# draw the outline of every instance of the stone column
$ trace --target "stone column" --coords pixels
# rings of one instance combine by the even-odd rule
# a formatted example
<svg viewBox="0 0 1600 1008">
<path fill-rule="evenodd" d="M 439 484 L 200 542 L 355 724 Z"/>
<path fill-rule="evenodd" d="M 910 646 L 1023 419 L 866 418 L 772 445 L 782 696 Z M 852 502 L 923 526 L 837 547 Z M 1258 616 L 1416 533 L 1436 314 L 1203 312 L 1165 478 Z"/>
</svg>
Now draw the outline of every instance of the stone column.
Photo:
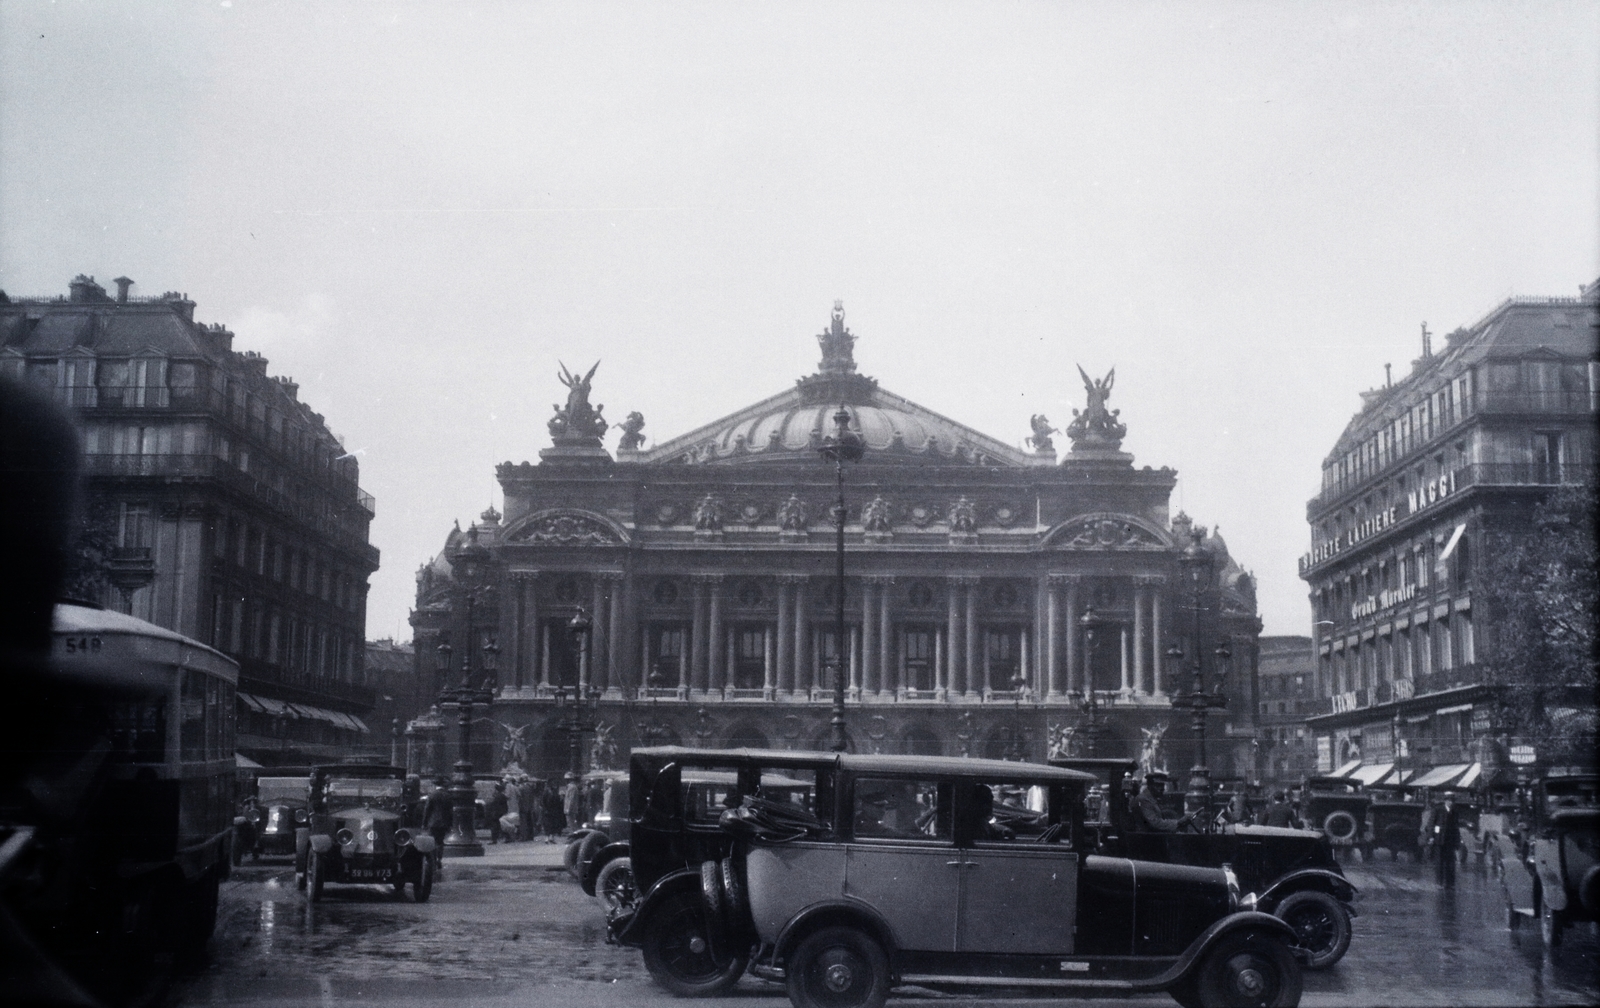
<svg viewBox="0 0 1600 1008">
<path fill-rule="evenodd" d="M 517 609 L 511 641 L 511 665 L 515 685 L 521 689 L 540 678 L 539 617 L 537 583 L 538 571 L 522 571 L 512 574 L 512 582 L 516 589 Z"/>
<path fill-rule="evenodd" d="M 980 580 L 976 577 L 963 578 L 965 615 L 964 639 L 965 651 L 965 665 L 967 676 L 965 693 L 970 696 L 974 694 L 974 672 L 978 665 L 979 657 L 978 653 L 979 643 L 977 627 L 977 593 Z M 984 689 L 987 690 L 987 661 L 984 665 L 985 674 Z"/>
<path fill-rule="evenodd" d="M 948 685 L 948 681 L 945 663 L 945 657 L 948 650 L 945 644 L 947 634 L 944 629 L 936 626 L 934 630 L 934 686 L 936 698 L 941 700 L 945 698 Z"/>
<path fill-rule="evenodd" d="M 958 578 L 950 578 L 947 582 L 947 628 L 944 653 L 947 662 L 944 685 L 947 691 L 952 694 L 959 692 L 961 688 L 960 647 L 960 634 L 961 620 L 959 604 L 960 583 Z"/>
<path fill-rule="evenodd" d="M 810 637 L 807 615 L 807 584 L 805 575 L 792 575 L 794 614 L 792 624 L 793 646 L 793 665 L 791 687 L 794 696 L 808 695 L 808 680 L 812 674 L 807 647 Z"/>
<path fill-rule="evenodd" d="M 873 578 L 861 578 L 863 610 L 862 611 L 861 634 L 862 646 L 860 687 L 864 693 L 876 691 L 876 671 L 875 667 L 877 623 L 874 602 L 876 584 Z"/>
<path fill-rule="evenodd" d="M 627 581 L 624 574 L 618 572 L 608 575 L 609 603 L 607 621 L 606 686 L 613 691 L 625 691 L 628 685 L 624 680 L 622 666 L 624 650 L 623 643 L 623 605 L 626 594 Z"/>
<path fill-rule="evenodd" d="M 723 651 L 725 636 L 723 629 L 721 603 L 721 585 L 722 579 L 720 575 L 705 575 L 701 579 L 709 599 L 707 603 L 706 650 L 706 690 L 713 692 L 726 689 L 730 684 L 726 675 Z"/>
<path fill-rule="evenodd" d="M 1147 695 L 1145 653 L 1147 642 L 1147 626 L 1145 616 L 1145 609 L 1148 593 L 1148 587 L 1142 579 L 1136 579 L 1134 590 L 1133 674 L 1136 695 Z"/>
<path fill-rule="evenodd" d="M 703 576 L 695 575 L 691 579 L 693 585 L 692 604 L 692 625 L 690 647 L 689 676 L 687 682 L 680 682 L 680 691 L 687 689 L 703 692 L 707 687 L 708 676 L 707 663 L 707 639 L 709 622 L 707 612 L 707 583 Z"/>
<path fill-rule="evenodd" d="M 892 663 L 893 656 L 890 607 L 893 579 L 888 576 L 878 579 L 878 608 L 879 612 L 878 643 L 878 675 L 877 688 L 880 695 L 894 695 L 898 686 Z"/>
<path fill-rule="evenodd" d="M 1161 604 L 1164 579 L 1154 577 L 1151 581 L 1150 597 L 1152 608 L 1152 636 L 1151 640 L 1152 658 L 1152 697 L 1161 698 L 1165 696 L 1162 683 L 1164 654 L 1162 646 L 1164 638 L 1164 629 Z"/>
<path fill-rule="evenodd" d="M 592 576 L 591 611 L 592 627 L 580 681 L 583 686 L 595 685 L 603 690 L 607 684 L 604 680 L 605 658 L 607 635 L 607 582 L 605 573 L 597 573 Z"/>
<path fill-rule="evenodd" d="M 772 700 L 775 694 L 775 674 L 774 637 L 773 628 L 767 624 L 763 629 L 763 699 Z"/>
<path fill-rule="evenodd" d="M 858 627 L 849 626 L 847 630 L 845 659 L 849 673 L 847 691 L 854 696 L 859 696 L 862 679 L 862 671 L 859 659 L 859 645 L 860 636 Z"/>
<path fill-rule="evenodd" d="M 1079 639 L 1080 632 L 1079 591 L 1081 583 L 1081 575 L 1065 575 L 1063 579 L 1065 583 L 1066 599 L 1066 625 L 1064 629 L 1066 640 L 1066 673 L 1067 691 L 1086 690 L 1093 684 L 1085 684 L 1081 682 L 1083 675 L 1079 654 L 1080 650 Z"/>
<path fill-rule="evenodd" d="M 1046 638 L 1043 649 L 1046 685 L 1049 697 L 1060 696 L 1062 688 L 1058 650 L 1061 633 L 1061 596 L 1062 582 L 1059 575 L 1048 575 L 1047 580 L 1047 601 Z"/>
<path fill-rule="evenodd" d="M 1128 698 L 1131 694 L 1129 650 L 1129 633 L 1126 623 L 1119 625 L 1119 669 L 1120 681 L 1119 694 L 1124 699 Z"/>
<path fill-rule="evenodd" d="M 781 576 L 778 580 L 776 661 L 777 665 L 774 688 L 783 691 L 791 691 L 794 679 L 792 618 L 793 584 L 786 578 Z"/>
</svg>

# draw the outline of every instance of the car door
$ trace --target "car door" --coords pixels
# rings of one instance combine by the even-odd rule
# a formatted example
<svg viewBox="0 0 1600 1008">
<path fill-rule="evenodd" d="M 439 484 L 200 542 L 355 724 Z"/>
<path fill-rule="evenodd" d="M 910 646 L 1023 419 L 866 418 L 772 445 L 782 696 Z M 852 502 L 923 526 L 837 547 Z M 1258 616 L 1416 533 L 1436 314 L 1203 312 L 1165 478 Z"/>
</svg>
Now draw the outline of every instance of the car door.
<svg viewBox="0 0 1600 1008">
<path fill-rule="evenodd" d="M 951 786 L 930 781 L 883 777 L 861 777 L 854 781 L 852 800 L 853 820 L 851 841 L 847 844 L 845 896 L 869 905 L 889 924 L 898 949 L 913 951 L 954 951 L 963 857 L 955 847 L 948 805 Z"/>
<path fill-rule="evenodd" d="M 1074 952 L 1073 934 L 1077 893 L 1078 855 L 1057 845 L 1020 843 L 1016 844 L 981 844 L 963 851 L 956 949 L 961 952 L 1065 955 Z"/>
</svg>

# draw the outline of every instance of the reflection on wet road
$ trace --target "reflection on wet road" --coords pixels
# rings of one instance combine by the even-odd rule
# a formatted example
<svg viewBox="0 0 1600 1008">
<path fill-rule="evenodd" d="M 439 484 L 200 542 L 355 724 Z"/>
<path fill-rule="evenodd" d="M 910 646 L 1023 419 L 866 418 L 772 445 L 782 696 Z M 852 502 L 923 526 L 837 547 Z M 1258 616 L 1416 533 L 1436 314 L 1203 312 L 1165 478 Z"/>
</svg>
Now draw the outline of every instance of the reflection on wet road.
<svg viewBox="0 0 1600 1008">
<path fill-rule="evenodd" d="M 177 992 L 180 1004 L 274 1005 L 334 1004 L 534 1006 L 685 1005 L 652 985 L 636 950 L 605 946 L 601 911 L 561 870 L 452 864 L 427 905 L 382 886 L 328 886 L 323 902 L 310 905 L 285 864 L 244 866 L 226 886 L 211 966 Z M 1331 971 L 1306 975 L 1303 1005 L 1530 1005 L 1595 1003 L 1600 952 L 1589 924 L 1567 930 L 1566 943 L 1554 956 L 1545 949 L 1532 920 L 1515 933 L 1507 929 L 1498 884 L 1470 865 L 1461 871 L 1456 892 L 1443 894 L 1433 883 L 1430 866 L 1384 860 L 1371 865 L 1346 864 L 1347 873 L 1361 891 L 1350 954 Z M 1051 1004 L 1172 1005 L 1166 996 L 1093 1002 L 997 997 L 981 999 L 905 991 L 890 1003 L 1018 1006 Z M 788 1003 L 780 986 L 746 978 L 732 997 L 715 1000 L 717 1008 L 777 1008 Z"/>
</svg>

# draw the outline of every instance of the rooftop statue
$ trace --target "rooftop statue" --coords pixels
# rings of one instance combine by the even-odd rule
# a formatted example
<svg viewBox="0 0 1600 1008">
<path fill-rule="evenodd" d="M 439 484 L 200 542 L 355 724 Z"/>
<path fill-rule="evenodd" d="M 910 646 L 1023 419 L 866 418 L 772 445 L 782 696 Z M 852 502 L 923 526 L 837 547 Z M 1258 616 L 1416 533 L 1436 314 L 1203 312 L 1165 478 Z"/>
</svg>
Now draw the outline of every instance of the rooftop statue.
<svg viewBox="0 0 1600 1008">
<path fill-rule="evenodd" d="M 601 414 L 604 405 L 591 407 L 588 399 L 594 374 L 599 365 L 599 361 L 580 379 L 562 364 L 558 378 L 569 391 L 565 406 L 554 406 L 555 414 L 548 423 L 550 433 L 558 443 L 591 442 L 603 437 L 610 425 Z"/>
<path fill-rule="evenodd" d="M 1092 379 L 1078 366 L 1087 394 L 1087 407 L 1083 412 L 1073 409 L 1074 419 L 1065 431 L 1073 444 L 1073 451 L 1090 450 L 1118 451 L 1127 428 L 1117 420 L 1120 410 L 1107 410 L 1106 405 L 1114 383 L 1114 367 L 1104 379 Z"/>
<path fill-rule="evenodd" d="M 640 433 L 645 425 L 644 417 L 638 411 L 630 412 L 621 426 L 623 433 L 618 446 L 619 451 L 637 451 L 643 446 L 644 436 Z"/>
<path fill-rule="evenodd" d="M 1041 414 L 1031 416 L 1030 423 L 1034 434 L 1027 439 L 1036 451 L 1041 453 L 1054 450 L 1054 443 L 1050 435 L 1060 430 L 1051 426 L 1046 416 Z"/>
</svg>

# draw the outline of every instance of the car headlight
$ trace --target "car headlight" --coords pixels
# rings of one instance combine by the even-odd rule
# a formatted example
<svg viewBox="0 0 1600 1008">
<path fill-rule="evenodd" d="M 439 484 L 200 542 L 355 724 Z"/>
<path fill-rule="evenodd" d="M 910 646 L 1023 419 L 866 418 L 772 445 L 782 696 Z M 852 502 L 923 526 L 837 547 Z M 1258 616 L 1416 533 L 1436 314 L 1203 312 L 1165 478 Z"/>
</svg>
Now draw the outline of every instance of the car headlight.
<svg viewBox="0 0 1600 1008">
<path fill-rule="evenodd" d="M 1224 874 L 1227 888 L 1230 912 L 1239 910 L 1241 903 L 1241 892 L 1237 878 L 1229 865 L 1223 865 L 1222 870 Z"/>
<path fill-rule="evenodd" d="M 396 845 L 401 847 L 410 845 L 412 841 L 412 837 L 409 830 L 403 828 L 396 830 L 394 837 Z"/>
<path fill-rule="evenodd" d="M 335 839 L 342 845 L 348 845 L 354 843 L 355 838 L 353 833 L 348 829 L 340 829 L 337 833 Z"/>
<path fill-rule="evenodd" d="M 306 809 L 296 809 L 294 813 L 294 819 L 296 823 L 304 824 L 309 821 L 309 816 Z"/>
<path fill-rule="evenodd" d="M 252 808 L 247 814 L 246 818 L 253 823 L 259 823 L 262 818 L 261 811 Z"/>
</svg>

